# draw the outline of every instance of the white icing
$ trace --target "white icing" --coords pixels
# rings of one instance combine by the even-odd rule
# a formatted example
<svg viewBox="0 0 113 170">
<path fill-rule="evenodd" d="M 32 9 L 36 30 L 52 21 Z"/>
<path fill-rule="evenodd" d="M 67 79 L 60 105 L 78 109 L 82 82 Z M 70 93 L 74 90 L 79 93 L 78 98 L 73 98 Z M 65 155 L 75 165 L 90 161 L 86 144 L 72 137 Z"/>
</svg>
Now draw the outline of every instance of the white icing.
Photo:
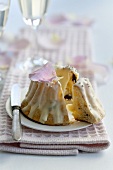
<svg viewBox="0 0 113 170">
<path fill-rule="evenodd" d="M 31 118 L 32 118 L 35 111 L 38 106 L 39 108 L 39 103 L 43 102 L 41 101 L 43 93 L 43 92 L 45 88 L 44 88 L 46 84 L 45 83 L 41 83 L 37 86 L 39 87 L 37 88 L 33 97 L 29 103 L 30 106 L 32 106 L 30 112 L 28 116 Z"/>
</svg>

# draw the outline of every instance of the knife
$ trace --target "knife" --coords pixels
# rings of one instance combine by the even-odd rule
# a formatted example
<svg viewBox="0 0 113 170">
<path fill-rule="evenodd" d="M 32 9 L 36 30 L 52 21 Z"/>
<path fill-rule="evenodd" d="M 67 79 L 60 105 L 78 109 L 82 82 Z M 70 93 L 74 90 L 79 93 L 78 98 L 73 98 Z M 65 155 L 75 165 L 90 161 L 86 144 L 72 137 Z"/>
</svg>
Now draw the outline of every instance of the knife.
<svg viewBox="0 0 113 170">
<path fill-rule="evenodd" d="M 18 84 L 14 84 L 12 87 L 11 92 L 11 99 L 12 115 L 12 135 L 13 139 L 18 141 L 19 140 L 21 139 L 22 133 L 21 121 L 20 114 L 21 98 L 21 90 Z"/>
</svg>

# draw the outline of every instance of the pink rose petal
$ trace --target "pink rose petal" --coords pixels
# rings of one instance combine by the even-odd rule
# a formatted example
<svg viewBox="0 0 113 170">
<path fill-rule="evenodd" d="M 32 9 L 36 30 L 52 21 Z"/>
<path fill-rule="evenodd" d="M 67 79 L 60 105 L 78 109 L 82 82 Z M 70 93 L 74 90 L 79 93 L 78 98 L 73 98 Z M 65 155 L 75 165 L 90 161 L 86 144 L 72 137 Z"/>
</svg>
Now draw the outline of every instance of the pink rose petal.
<svg viewBox="0 0 113 170">
<path fill-rule="evenodd" d="M 59 14 L 61 15 L 54 15 L 54 16 L 50 18 L 50 22 L 53 24 L 61 24 L 68 21 L 67 20 L 67 19 L 65 15 L 63 14 Z"/>
<path fill-rule="evenodd" d="M 11 62 L 11 57 L 10 59 L 7 55 L 7 53 L 3 52 L 5 53 L 0 53 L 0 68 L 8 68 L 9 67 Z"/>
<path fill-rule="evenodd" d="M 42 67 L 30 74 L 29 73 L 29 78 L 33 81 L 39 81 L 40 82 L 41 81 L 46 82 L 51 81 L 56 78 L 56 73 L 54 68 L 52 64 L 52 63 L 49 62 Z"/>
</svg>

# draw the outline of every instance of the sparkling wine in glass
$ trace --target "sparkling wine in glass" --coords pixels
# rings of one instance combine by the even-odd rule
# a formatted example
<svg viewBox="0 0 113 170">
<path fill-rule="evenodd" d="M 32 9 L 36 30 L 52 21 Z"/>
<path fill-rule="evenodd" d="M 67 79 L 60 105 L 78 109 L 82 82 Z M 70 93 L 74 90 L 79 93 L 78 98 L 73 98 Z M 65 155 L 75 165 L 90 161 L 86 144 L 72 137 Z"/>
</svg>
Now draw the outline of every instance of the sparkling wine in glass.
<svg viewBox="0 0 113 170">
<path fill-rule="evenodd" d="M 0 1 L 0 38 L 2 35 L 3 31 L 4 31 L 8 16 L 9 10 L 10 1 L 8 0 L 9 1 L 1 0 Z"/>
<path fill-rule="evenodd" d="M 1 52 L 2 48 L 2 42 L 1 38 L 5 28 L 8 17 L 9 10 L 10 4 L 10 0 L 0 0 L 0 38 L 1 42 L 0 43 L 1 43 L 0 48 L 0 91 L 3 83 L 4 77 L 6 70 L 6 65 L 4 64 L 5 60 L 3 55 L 2 54 L 4 53 Z"/>
<path fill-rule="evenodd" d="M 33 48 L 37 51 L 35 51 L 35 56 L 34 54 L 32 62 L 36 61 L 34 62 L 38 65 L 39 65 L 43 64 L 43 60 L 45 62 L 43 59 L 41 60 L 38 55 L 38 46 L 37 33 L 37 29 L 41 23 L 47 11 L 47 7 L 48 7 L 49 0 L 18 0 L 19 2 L 20 9 L 23 16 L 23 19 L 26 24 L 27 25 L 31 26 L 35 33 L 34 37 L 35 41 L 34 43 L 35 47 Z"/>
</svg>

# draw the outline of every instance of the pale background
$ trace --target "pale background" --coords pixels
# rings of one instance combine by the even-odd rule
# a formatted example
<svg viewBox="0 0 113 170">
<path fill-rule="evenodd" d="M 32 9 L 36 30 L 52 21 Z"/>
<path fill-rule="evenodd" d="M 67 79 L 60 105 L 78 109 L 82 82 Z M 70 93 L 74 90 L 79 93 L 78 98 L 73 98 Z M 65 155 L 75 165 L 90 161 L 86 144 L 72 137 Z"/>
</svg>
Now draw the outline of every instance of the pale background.
<svg viewBox="0 0 113 170">
<path fill-rule="evenodd" d="M 95 60 L 100 63 L 107 64 L 110 66 L 110 63 L 113 58 L 113 0 L 100 0 L 102 1 L 94 0 L 95 1 L 89 0 L 51 0 L 50 5 L 48 11 L 48 16 L 53 14 L 60 13 L 74 13 L 78 15 L 85 16 L 95 19 L 95 24 L 93 27 L 93 35 L 95 51 Z M 111 144 L 110 148 L 102 152 L 98 153 L 89 154 L 89 153 L 80 154 L 77 156 L 63 156 L 65 157 L 59 156 L 60 157 L 54 156 L 39 156 L 15 154 L 4 153 L 0 153 L 0 170 L 22 170 L 26 169 L 29 170 L 33 169 L 48 170 L 70 170 L 75 169 L 84 170 L 88 169 L 95 170 L 105 170 L 107 169 L 112 170 L 113 164 L 112 165 L 113 153 L 112 143 Z M 110 77 L 107 84 L 99 87 L 99 95 L 103 103 L 104 107 L 106 111 L 106 116 L 104 120 L 108 133 L 112 142 L 113 139 L 113 122 L 112 124 L 113 116 L 112 114 L 113 110 L 113 94 L 112 96 L 113 88 L 112 90 L 113 84 L 113 79 L 112 74 L 113 76 L 112 66 L 111 71 Z M 7 23 L 6 32 L 13 35 L 17 33 L 19 28 L 25 26 L 22 19 L 18 6 L 17 0 L 12 0 L 11 5 L 8 22 Z"/>
</svg>

